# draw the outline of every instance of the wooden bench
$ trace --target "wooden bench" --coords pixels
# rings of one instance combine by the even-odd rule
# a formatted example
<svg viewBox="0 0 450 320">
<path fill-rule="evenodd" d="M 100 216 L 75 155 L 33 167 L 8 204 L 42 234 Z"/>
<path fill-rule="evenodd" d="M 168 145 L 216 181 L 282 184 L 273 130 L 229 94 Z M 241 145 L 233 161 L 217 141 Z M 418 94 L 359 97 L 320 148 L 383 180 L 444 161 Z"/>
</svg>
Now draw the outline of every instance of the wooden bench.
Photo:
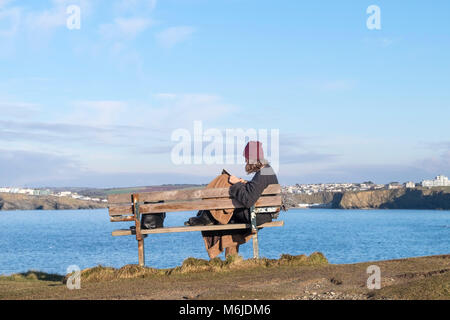
<svg viewBox="0 0 450 320">
<path fill-rule="evenodd" d="M 274 184 L 267 187 L 263 192 L 261 196 L 251 209 L 251 224 L 231 224 L 221 225 L 168 227 L 152 229 L 141 229 L 140 223 L 141 219 L 141 215 L 146 214 L 169 212 L 191 211 L 221 209 L 242 208 L 243 205 L 229 196 L 229 188 L 189 189 L 127 194 L 113 194 L 108 196 L 108 204 L 110 219 L 111 222 L 122 222 L 127 221 L 135 223 L 135 232 L 129 229 L 122 229 L 113 231 L 111 236 L 118 236 L 135 235 L 138 243 L 138 253 L 139 265 L 144 266 L 145 262 L 144 253 L 144 239 L 143 235 L 164 233 L 202 231 L 223 230 L 252 229 L 253 249 L 254 258 L 259 258 L 258 239 L 258 229 L 269 227 L 280 227 L 284 225 L 284 221 L 275 221 L 263 224 L 259 226 L 256 225 L 256 214 L 263 212 L 279 212 L 281 205 L 281 190 L 280 185 Z"/>
</svg>

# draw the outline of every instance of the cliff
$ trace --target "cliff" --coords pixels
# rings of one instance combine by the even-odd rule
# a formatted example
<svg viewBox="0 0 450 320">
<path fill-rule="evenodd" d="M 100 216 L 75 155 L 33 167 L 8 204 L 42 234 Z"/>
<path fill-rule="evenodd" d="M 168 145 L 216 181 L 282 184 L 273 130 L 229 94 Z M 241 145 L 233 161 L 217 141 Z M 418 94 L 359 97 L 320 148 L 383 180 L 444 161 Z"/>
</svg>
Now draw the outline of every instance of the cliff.
<svg viewBox="0 0 450 320">
<path fill-rule="evenodd" d="M 80 200 L 69 197 L 45 196 L 33 196 L 22 194 L 0 193 L 0 211 L 13 210 L 65 210 L 88 209 L 106 208 L 108 204 L 101 202 Z M 70 187 L 58 188 L 50 188 L 53 192 L 70 191 L 84 196 L 100 198 L 106 198 L 108 194 L 117 193 L 146 192 L 173 190 L 188 188 L 198 187 L 203 185 L 178 184 L 173 185 L 148 186 L 138 187 L 114 188 L 103 189 L 97 188 Z"/>
<path fill-rule="evenodd" d="M 58 210 L 81 209 L 91 209 L 104 208 L 108 205 L 105 203 L 75 199 L 68 197 L 44 196 L 34 196 L 19 194 L 0 193 L 0 210 Z"/>
<path fill-rule="evenodd" d="M 282 193 L 282 202 L 286 209 L 296 207 L 300 204 L 326 204 L 333 208 L 337 207 L 334 205 L 339 203 L 342 197 L 342 193 L 318 192 L 310 195 L 306 194 L 298 194 Z"/>
<path fill-rule="evenodd" d="M 387 209 L 433 209 L 450 210 L 450 193 L 444 190 L 422 189 L 403 189 L 387 190 L 373 190 L 358 192 L 348 192 L 344 193 L 340 202 L 336 204 L 336 207 L 344 209 L 366 209 L 370 208 Z"/>
<path fill-rule="evenodd" d="M 308 204 L 326 204 L 333 208 L 342 209 L 433 209 L 450 210 L 450 192 L 449 188 L 423 189 L 424 188 L 412 189 L 403 189 L 383 190 L 373 190 L 354 192 L 335 193 L 323 192 L 310 195 L 302 194 L 283 194 L 283 203 L 287 209 L 298 206 L 299 203 Z"/>
</svg>

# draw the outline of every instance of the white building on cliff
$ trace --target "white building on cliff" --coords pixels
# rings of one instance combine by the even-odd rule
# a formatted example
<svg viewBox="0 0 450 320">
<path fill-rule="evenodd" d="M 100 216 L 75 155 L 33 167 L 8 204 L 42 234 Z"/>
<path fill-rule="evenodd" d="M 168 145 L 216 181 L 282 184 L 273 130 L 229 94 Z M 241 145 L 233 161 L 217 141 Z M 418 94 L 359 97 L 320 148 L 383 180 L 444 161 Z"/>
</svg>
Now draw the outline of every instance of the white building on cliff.
<svg viewBox="0 0 450 320">
<path fill-rule="evenodd" d="M 415 188 L 415 186 L 416 186 L 414 182 L 410 181 L 405 183 L 405 188 Z"/>
<path fill-rule="evenodd" d="M 450 181 L 447 176 L 439 175 L 433 180 L 426 180 L 422 181 L 422 187 L 435 187 L 450 186 Z"/>
</svg>

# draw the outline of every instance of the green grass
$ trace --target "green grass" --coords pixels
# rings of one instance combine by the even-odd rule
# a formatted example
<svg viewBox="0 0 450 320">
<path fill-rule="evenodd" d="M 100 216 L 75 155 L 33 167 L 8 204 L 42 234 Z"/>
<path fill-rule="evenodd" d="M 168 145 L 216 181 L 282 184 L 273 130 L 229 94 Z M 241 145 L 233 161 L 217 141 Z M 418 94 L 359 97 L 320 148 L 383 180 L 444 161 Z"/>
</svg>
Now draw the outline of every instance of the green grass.
<svg viewBox="0 0 450 320">
<path fill-rule="evenodd" d="M 131 187 L 129 188 L 124 188 L 116 189 L 106 190 L 103 192 L 107 195 L 117 194 L 128 193 L 137 193 L 146 189 L 145 187 Z"/>
</svg>

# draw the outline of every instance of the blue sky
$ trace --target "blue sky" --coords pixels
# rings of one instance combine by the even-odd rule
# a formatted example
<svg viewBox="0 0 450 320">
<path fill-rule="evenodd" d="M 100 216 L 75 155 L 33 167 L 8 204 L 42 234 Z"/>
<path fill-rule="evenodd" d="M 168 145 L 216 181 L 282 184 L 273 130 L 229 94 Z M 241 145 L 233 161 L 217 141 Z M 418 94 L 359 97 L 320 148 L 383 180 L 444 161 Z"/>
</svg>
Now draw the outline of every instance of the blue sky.
<svg viewBox="0 0 450 320">
<path fill-rule="evenodd" d="M 450 3 L 445 1 L 286 1 L 220 0 L 46 0 L 0 0 L 0 185 L 111 187 L 171 183 L 207 183 L 223 166 L 243 177 L 242 165 L 174 165 L 169 154 L 175 144 L 170 135 L 179 127 L 192 131 L 194 120 L 201 120 L 204 128 L 280 129 L 279 179 L 282 184 L 373 180 L 382 183 L 430 178 L 438 174 L 450 175 Z M 81 10 L 81 29 L 69 30 L 66 26 L 68 5 L 78 5 Z M 369 30 L 365 24 L 369 16 L 365 9 L 376 4 L 381 10 L 381 30 Z"/>
</svg>

